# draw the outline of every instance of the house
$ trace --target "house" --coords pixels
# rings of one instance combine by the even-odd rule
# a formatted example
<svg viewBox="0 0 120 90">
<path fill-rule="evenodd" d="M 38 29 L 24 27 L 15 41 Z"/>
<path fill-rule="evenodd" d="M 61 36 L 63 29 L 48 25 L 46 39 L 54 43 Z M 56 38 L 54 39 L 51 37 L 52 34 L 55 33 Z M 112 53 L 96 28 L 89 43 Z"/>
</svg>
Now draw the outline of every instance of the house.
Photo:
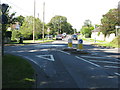
<svg viewBox="0 0 120 90">
<path fill-rule="evenodd" d="M 104 36 L 105 35 L 101 32 L 99 27 L 98 27 L 93 30 L 92 31 L 91 38 L 94 39 L 104 41 L 110 42 L 115 38 L 115 34 L 113 33 L 109 35 L 108 34 L 105 38 Z"/>
</svg>

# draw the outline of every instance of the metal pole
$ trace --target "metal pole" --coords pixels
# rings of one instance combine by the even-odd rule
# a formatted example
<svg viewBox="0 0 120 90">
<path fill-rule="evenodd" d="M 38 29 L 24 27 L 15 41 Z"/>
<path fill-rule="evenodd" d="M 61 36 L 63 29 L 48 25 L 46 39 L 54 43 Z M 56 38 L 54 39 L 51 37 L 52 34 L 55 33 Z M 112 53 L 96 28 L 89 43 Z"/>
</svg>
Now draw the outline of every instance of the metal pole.
<svg viewBox="0 0 120 90">
<path fill-rule="evenodd" d="M 116 37 L 117 35 L 117 27 L 116 29 Z"/>
<path fill-rule="evenodd" d="M 35 33 L 34 35 L 35 31 L 35 5 L 36 1 L 34 0 L 34 12 L 33 25 L 33 42 L 35 42 Z"/>
<path fill-rule="evenodd" d="M 44 22 L 45 16 L 44 18 L 45 14 L 45 1 L 43 4 L 43 38 L 42 36 L 44 42 Z"/>
</svg>

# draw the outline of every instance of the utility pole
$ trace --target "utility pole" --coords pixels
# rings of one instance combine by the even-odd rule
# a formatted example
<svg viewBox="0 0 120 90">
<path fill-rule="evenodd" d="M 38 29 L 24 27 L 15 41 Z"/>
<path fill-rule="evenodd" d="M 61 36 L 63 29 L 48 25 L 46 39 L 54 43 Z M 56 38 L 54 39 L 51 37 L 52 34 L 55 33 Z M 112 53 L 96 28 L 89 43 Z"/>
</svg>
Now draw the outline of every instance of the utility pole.
<svg viewBox="0 0 120 90">
<path fill-rule="evenodd" d="M 43 4 L 43 36 L 42 37 L 44 42 L 44 25 L 45 13 L 45 1 Z"/>
<path fill-rule="evenodd" d="M 33 42 L 35 42 L 35 34 L 34 36 L 35 32 L 35 9 L 36 1 L 34 0 L 34 12 L 33 25 Z"/>
</svg>

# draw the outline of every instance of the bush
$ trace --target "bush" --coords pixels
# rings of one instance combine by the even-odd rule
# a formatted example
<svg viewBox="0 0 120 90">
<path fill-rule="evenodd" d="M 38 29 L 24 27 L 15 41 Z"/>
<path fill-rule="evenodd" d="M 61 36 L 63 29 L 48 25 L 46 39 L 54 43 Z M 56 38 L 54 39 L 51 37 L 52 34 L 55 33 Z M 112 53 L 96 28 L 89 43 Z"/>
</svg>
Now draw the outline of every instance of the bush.
<svg viewBox="0 0 120 90">
<path fill-rule="evenodd" d="M 10 39 L 14 40 L 18 40 L 21 35 L 20 31 L 18 30 L 13 30 L 12 33 L 12 38 Z"/>
<path fill-rule="evenodd" d="M 120 46 L 120 36 L 117 36 L 117 37 L 110 42 L 110 43 L 118 46 L 119 48 Z"/>
</svg>

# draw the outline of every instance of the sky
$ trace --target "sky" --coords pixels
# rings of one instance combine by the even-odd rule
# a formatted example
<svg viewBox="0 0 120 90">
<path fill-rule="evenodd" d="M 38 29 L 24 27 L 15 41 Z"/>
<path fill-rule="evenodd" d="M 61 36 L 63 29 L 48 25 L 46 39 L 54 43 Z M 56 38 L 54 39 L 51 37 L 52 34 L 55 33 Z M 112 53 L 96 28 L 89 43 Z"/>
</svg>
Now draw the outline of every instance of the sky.
<svg viewBox="0 0 120 90">
<path fill-rule="evenodd" d="M 43 20 L 43 2 L 45 2 L 45 23 L 48 23 L 51 19 L 53 17 L 56 15 L 66 16 L 68 22 L 73 26 L 73 28 L 77 29 L 77 31 L 79 31 L 84 23 L 84 21 L 88 19 L 91 20 L 93 25 L 98 24 L 100 24 L 100 20 L 102 19 L 102 15 L 106 14 L 110 9 L 116 8 L 118 7 L 118 3 L 120 0 L 35 0 L 36 2 L 35 17 L 39 17 L 42 22 Z M 13 8 L 11 10 L 10 12 L 17 12 L 16 15 L 17 16 L 21 15 L 25 16 L 29 16 L 34 15 L 34 0 L 2 0 L 1 3 L 6 3 Z"/>
</svg>

